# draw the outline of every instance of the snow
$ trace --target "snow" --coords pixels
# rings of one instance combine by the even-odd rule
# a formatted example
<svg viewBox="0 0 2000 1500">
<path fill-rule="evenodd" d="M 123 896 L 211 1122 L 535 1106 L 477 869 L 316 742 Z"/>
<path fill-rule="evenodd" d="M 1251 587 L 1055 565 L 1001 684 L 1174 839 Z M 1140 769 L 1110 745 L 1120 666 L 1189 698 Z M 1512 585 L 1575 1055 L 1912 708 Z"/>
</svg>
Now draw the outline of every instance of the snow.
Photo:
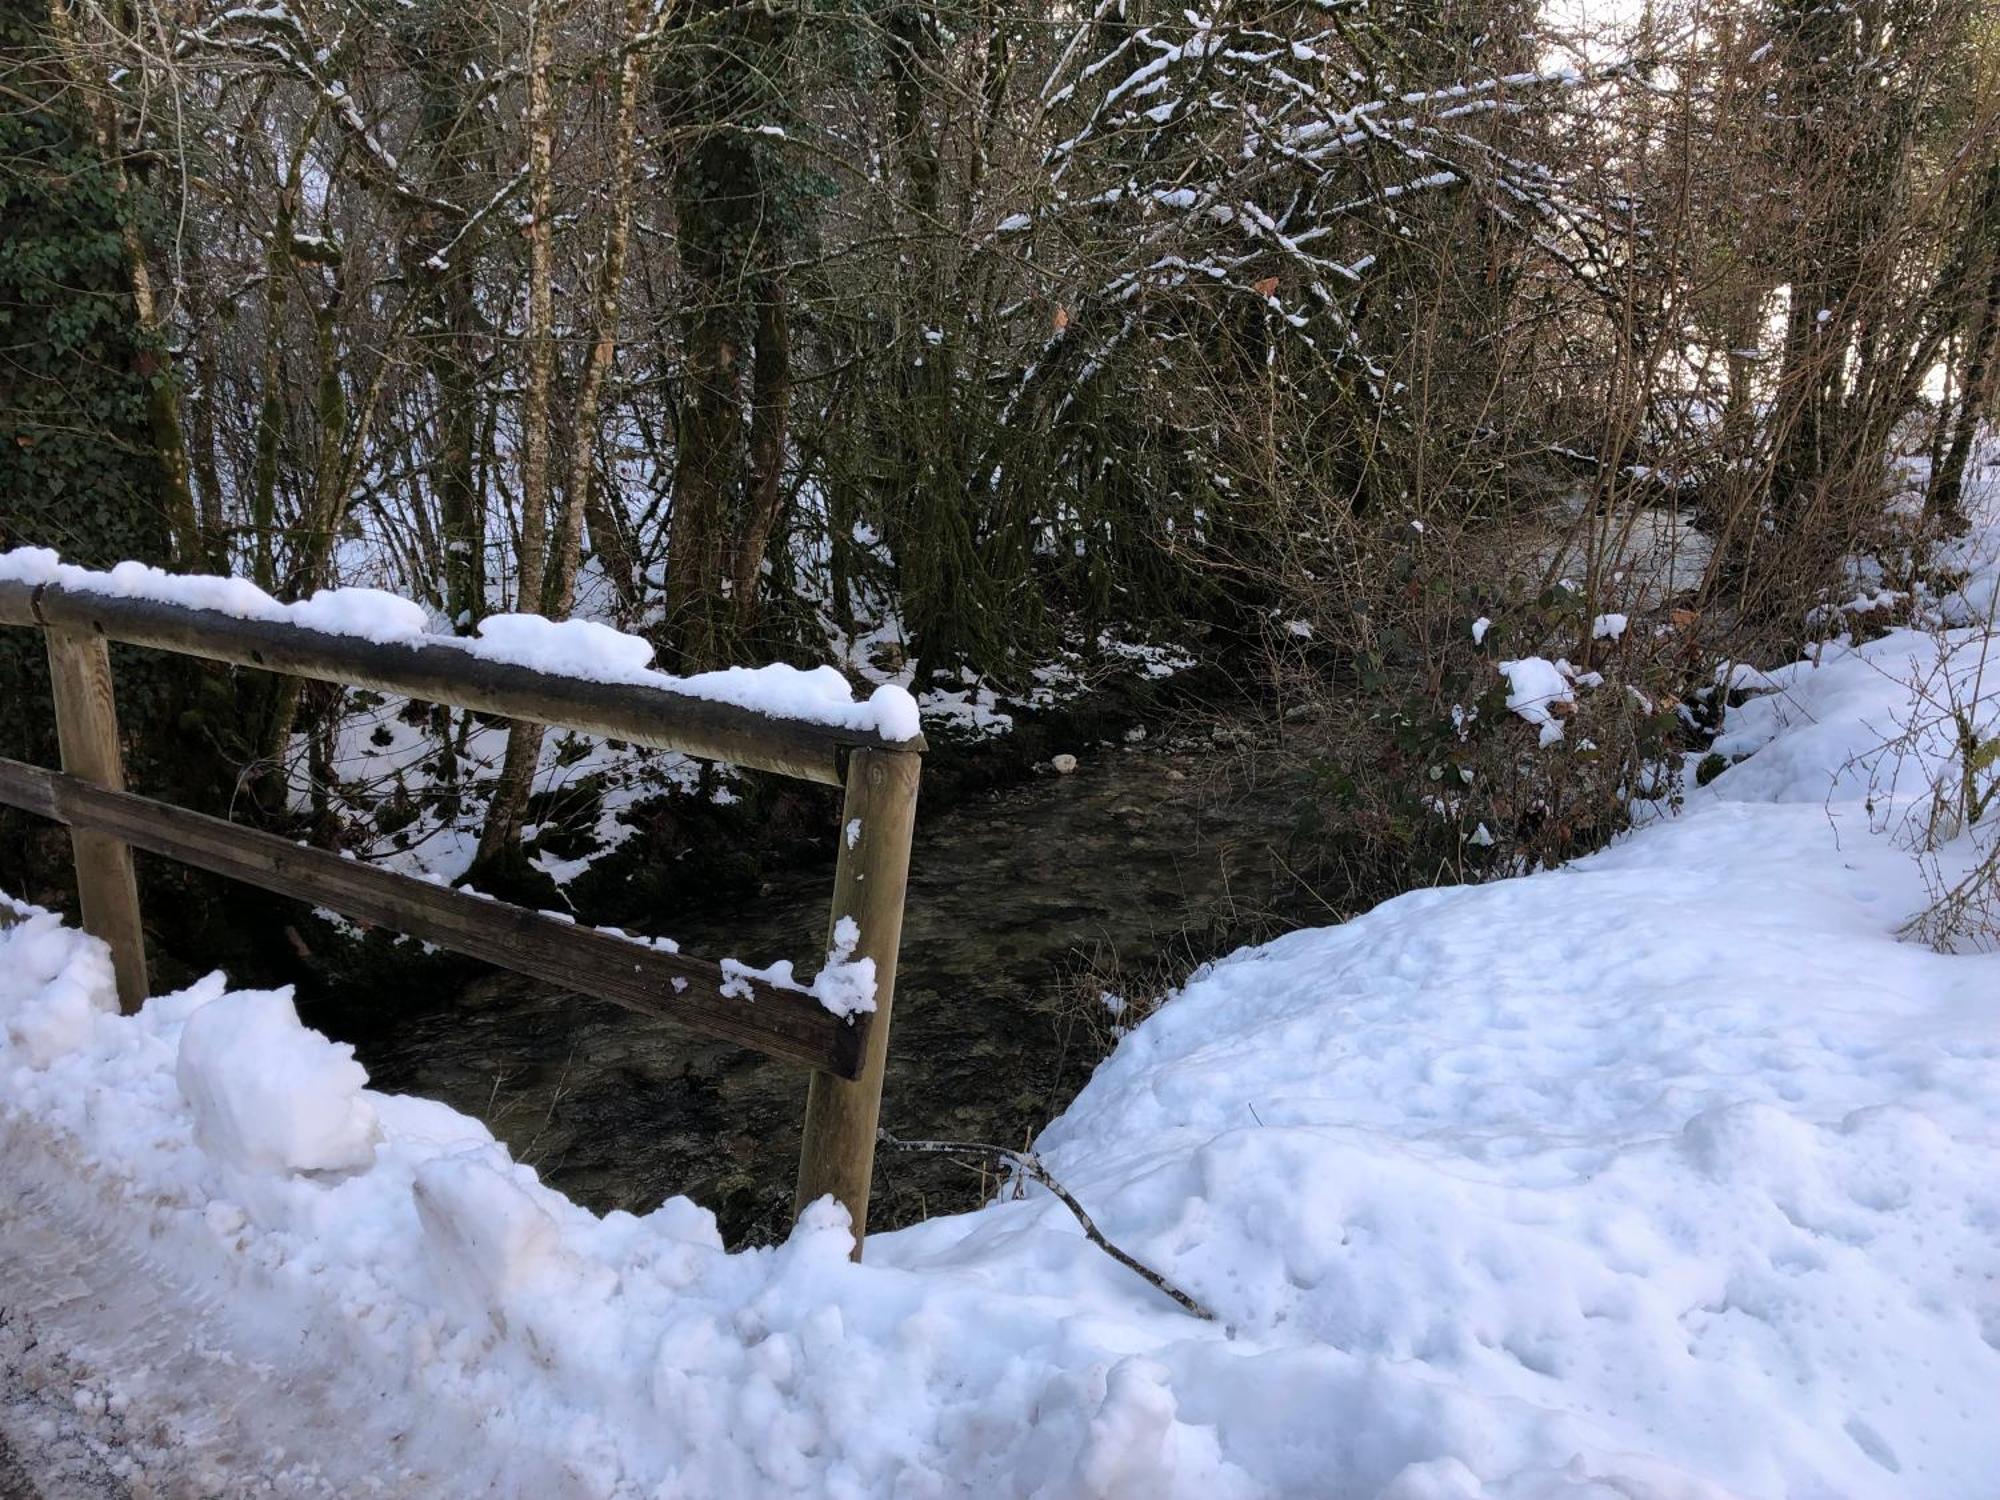
<svg viewBox="0 0 2000 1500">
<path fill-rule="evenodd" d="M 377 1126 L 374 1108 L 361 1094 L 368 1077 L 348 1044 L 338 1044 L 301 1024 L 289 989 L 219 994 L 188 1014 L 180 1033 L 174 1076 L 190 1112 L 195 1142 L 214 1160 L 243 1172 L 276 1174 L 365 1169 L 373 1164 Z"/>
<path fill-rule="evenodd" d="M 874 1011 L 876 1007 L 876 966 L 873 958 L 854 959 L 853 955 L 861 939 L 860 929 L 852 916 L 842 916 L 836 924 L 826 961 L 813 980 L 810 991 L 824 1008 L 843 1018 Z"/>
<path fill-rule="evenodd" d="M 587 619 L 550 620 L 538 615 L 502 614 L 482 618 L 477 627 L 481 647 L 493 649 L 503 659 L 557 675 L 590 678 L 606 672 L 624 674 L 643 672 L 652 661 L 653 649 L 648 641 Z"/>
<path fill-rule="evenodd" d="M 1574 694 L 1570 680 L 1557 664 L 1538 656 L 1500 662 L 1499 669 L 1509 682 L 1508 708 L 1526 721 L 1540 727 L 1540 744 L 1546 746 L 1562 740 L 1564 731 L 1556 706 L 1574 703 Z"/>
<path fill-rule="evenodd" d="M 246 579 L 173 574 L 131 561 L 101 573 L 66 564 L 49 549 L 24 547 L 0 553 L 0 580 L 36 585 L 57 584 L 65 590 L 153 600 L 221 612 L 237 618 L 291 624 L 384 644 L 456 649 L 486 660 L 527 667 L 575 679 L 646 686 L 786 718 L 878 735 L 893 742 L 915 738 L 922 730 L 916 700 L 898 684 L 883 684 L 858 703 L 846 678 L 831 665 L 805 670 L 782 664 L 674 676 L 651 668 L 651 643 L 591 620 L 550 621 L 530 614 L 495 615 L 482 621 L 476 640 L 431 632 L 431 615 L 420 606 L 378 589 L 326 589 L 299 603 L 280 603 Z"/>
<path fill-rule="evenodd" d="M 1126 1497 L 1330 1500 L 1968 1500 L 2000 1474 L 2000 1181 L 1990 1167 L 2000 1128 L 2000 955 L 1942 952 L 1900 936 L 1931 896 L 1925 858 L 1963 866 L 1990 846 L 1991 826 L 1939 823 L 1939 791 L 1960 783 L 1955 713 L 2000 732 L 1990 622 L 1956 623 L 1940 618 L 1779 668 L 1726 718 L 1717 752 L 1742 758 L 1667 817 L 1566 868 L 1477 886 L 1416 890 L 1339 927 L 1299 932 L 1211 964 L 1130 1030 L 1035 1149 L 1108 1237 L 1218 1313 L 1198 1321 L 1093 1246 L 1053 1195 L 1026 1183 L 978 1211 L 872 1237 L 858 1266 L 839 1209 L 815 1204 L 782 1246 L 726 1254 L 706 1211 L 679 1197 L 644 1215 L 591 1215 L 543 1186 L 478 1124 L 438 1105 L 327 1082 L 348 1059 L 216 976 L 119 1018 L 102 947 L 28 907 L 0 930 L 0 1255 L 7 1290 L 0 1353 L 32 1347 L 87 1432 L 121 1431 L 162 1493 L 194 1463 L 221 1464 L 280 1493 Z M 374 1111 L 372 1161 L 247 1171 L 200 1128 L 177 1063 L 238 1002 L 261 1021 L 201 1063 L 211 1084 L 295 1054 L 323 1125 L 341 1098 Z M 1508 663 L 1525 702 L 1563 679 L 1556 662 Z M 242 1401 L 245 1368 L 286 1397 Z M 300 1140 L 291 1101 L 267 1107 Z"/>
<path fill-rule="evenodd" d="M 876 968 L 874 958 L 855 959 L 853 955 L 860 942 L 860 929 L 851 916 L 844 916 L 837 922 L 825 962 L 809 986 L 798 983 L 791 960 L 781 960 L 761 969 L 727 956 L 718 962 L 723 978 L 719 993 L 746 1001 L 755 999 L 749 981 L 812 996 L 827 1010 L 843 1018 L 876 1010 Z"/>
<path fill-rule="evenodd" d="M 560 1224 L 535 1198 L 533 1174 L 518 1166 L 504 1167 L 482 1154 L 448 1155 L 420 1163 L 413 1173 L 411 1191 L 425 1249 L 439 1280 L 470 1319 L 489 1320 L 504 1333 L 506 1305 L 539 1282 L 567 1269 Z"/>
<path fill-rule="evenodd" d="M 1566 522 L 1562 540 L 1536 552 L 1532 572 L 1581 572 L 1606 565 L 1621 608 L 1633 612 L 1667 606 L 1680 592 L 1698 584 L 1709 567 L 1714 549 L 1713 539 L 1695 526 L 1692 512 L 1651 505 L 1615 506 L 1601 516 L 1592 511 L 1593 500 L 1586 492 L 1576 491 L 1567 496 L 1562 507 Z"/>
<path fill-rule="evenodd" d="M 101 572 L 63 563 L 52 549 L 20 547 L 0 554 L 0 580 L 38 586 L 54 584 L 66 590 L 123 598 L 146 599 L 227 614 L 237 618 L 291 624 L 376 642 L 399 641 L 422 635 L 429 627 L 429 614 L 419 606 L 384 591 L 367 588 L 325 589 L 300 602 L 283 605 L 247 579 L 175 574 L 130 560 Z"/>
<path fill-rule="evenodd" d="M 5 951 L 18 1001 L 1 1015 L 10 1052 L 32 1068 L 44 1068 L 58 1058 L 85 1045 L 92 1034 L 98 1013 L 117 1010 L 109 950 L 56 923 L 55 918 L 39 913 L 5 934 Z M 0 924 L 19 908 L 0 903 Z"/>
</svg>

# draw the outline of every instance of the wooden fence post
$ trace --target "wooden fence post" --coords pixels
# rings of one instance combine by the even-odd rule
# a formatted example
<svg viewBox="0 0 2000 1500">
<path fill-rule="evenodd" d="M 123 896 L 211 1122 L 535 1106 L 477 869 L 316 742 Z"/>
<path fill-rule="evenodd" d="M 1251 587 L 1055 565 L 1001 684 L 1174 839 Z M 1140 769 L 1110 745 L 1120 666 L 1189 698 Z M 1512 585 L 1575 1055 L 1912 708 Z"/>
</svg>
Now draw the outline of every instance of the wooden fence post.
<svg viewBox="0 0 2000 1500">
<path fill-rule="evenodd" d="M 870 1018 L 859 1074 L 851 1082 L 820 1071 L 810 1079 L 794 1214 L 828 1193 L 849 1208 L 858 1260 L 865 1234 L 921 763 L 916 753 L 858 748 L 850 756 L 828 939 L 844 918 L 852 918 L 860 930 L 854 958 L 873 958 L 876 970 L 875 1010 Z"/>
<path fill-rule="evenodd" d="M 125 788 L 108 647 L 103 637 L 52 625 L 46 631 L 62 767 L 69 775 L 119 791 Z M 145 951 L 131 847 L 108 834 L 72 827 L 72 843 L 84 930 L 110 945 L 121 1009 L 127 1015 L 138 1010 L 148 991 Z"/>
</svg>

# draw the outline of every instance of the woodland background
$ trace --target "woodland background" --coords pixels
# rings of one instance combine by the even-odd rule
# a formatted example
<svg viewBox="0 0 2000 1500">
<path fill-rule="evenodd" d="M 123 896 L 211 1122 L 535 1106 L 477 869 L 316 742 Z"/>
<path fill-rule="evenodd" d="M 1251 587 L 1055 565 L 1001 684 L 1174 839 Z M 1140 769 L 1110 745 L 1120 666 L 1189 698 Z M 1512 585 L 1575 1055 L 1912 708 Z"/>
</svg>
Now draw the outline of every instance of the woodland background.
<svg viewBox="0 0 2000 1500">
<path fill-rule="evenodd" d="M 1089 681 L 1125 639 L 1200 656 L 1304 780 L 1303 835 L 1369 893 L 1557 860 L 1621 827 L 1633 795 L 1671 796 L 1676 759 L 1727 706 L 1727 669 L 1847 628 L 1924 538 L 1953 530 L 2000 343 L 2000 14 L 1974 0 L 1730 0 L 1564 8 L 1505 0 L 1080 5 L 1029 0 L 7 0 L 0 8 L 0 543 L 250 577 L 281 599 L 357 582 L 411 595 L 461 632 L 502 609 L 586 614 L 650 636 L 670 669 L 785 658 L 1027 704 L 1052 664 Z M 414 826 L 459 828 L 483 887 L 523 874 L 522 831 L 550 822 L 534 777 L 568 749 L 419 704 L 397 710 L 417 757 L 376 775 L 350 754 L 354 695 L 133 656 L 119 666 L 136 783 L 378 857 Z M 1497 660 L 1534 653 L 1601 675 L 1557 756 L 1505 709 Z M 51 759 L 37 642 L 0 641 L 0 751 Z M 12 821 L 5 859 L 50 873 Z"/>
</svg>

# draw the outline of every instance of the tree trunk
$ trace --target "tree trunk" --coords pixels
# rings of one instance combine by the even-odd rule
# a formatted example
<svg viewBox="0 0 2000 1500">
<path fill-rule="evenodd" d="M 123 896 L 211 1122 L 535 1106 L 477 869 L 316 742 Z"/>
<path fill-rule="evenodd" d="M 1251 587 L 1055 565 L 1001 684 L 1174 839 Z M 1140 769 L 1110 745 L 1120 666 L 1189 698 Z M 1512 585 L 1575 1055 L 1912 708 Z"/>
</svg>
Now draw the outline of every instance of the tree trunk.
<svg viewBox="0 0 2000 1500">
<path fill-rule="evenodd" d="M 1965 337 L 1965 354 L 1949 446 L 1934 473 L 1926 505 L 1932 514 L 1954 525 L 1964 525 L 1962 506 L 1964 478 L 1982 414 L 1989 408 L 1994 392 L 1996 354 L 2000 354 L 2000 161 L 1991 165 L 1967 237 L 1969 244 L 1980 247 L 1989 265 L 1988 280 Z"/>
<path fill-rule="evenodd" d="M 252 570 L 256 584 L 269 594 L 277 589 L 275 552 L 277 475 L 285 406 L 282 394 L 283 374 L 284 322 L 291 270 L 289 247 L 291 235 L 290 193 L 281 192 L 271 244 L 267 253 L 264 344 L 261 354 L 261 388 L 256 426 L 250 514 L 253 547 Z"/>
<path fill-rule="evenodd" d="M 530 9 L 530 51 L 528 84 L 530 277 L 527 386 L 522 406 L 522 517 L 516 609 L 527 613 L 538 610 L 546 581 L 549 483 L 549 401 L 554 372 L 552 202 L 554 16 L 545 0 L 535 0 Z M 477 847 L 475 863 L 488 866 L 516 845 L 542 743 L 542 726 L 516 720 L 510 727 L 501 771 Z"/>
<path fill-rule="evenodd" d="M 669 642 L 683 668 L 697 670 L 722 665 L 730 655 L 731 633 L 725 621 L 723 596 L 727 551 L 741 478 L 743 378 L 742 326 L 749 320 L 743 290 L 747 277 L 740 246 L 753 227 L 747 221 L 761 198 L 750 145 L 731 134 L 718 133 L 699 143 L 679 183 L 683 273 L 687 277 L 686 356 L 670 526 L 665 598 Z"/>
<path fill-rule="evenodd" d="M 1927 501 L 1931 513 L 1957 526 L 1965 522 L 1962 506 L 1964 479 L 1982 413 L 1991 398 L 1996 347 L 2000 345 L 2000 254 L 1996 256 L 1970 340 L 1953 423 L 1951 443 L 1933 482 Z"/>
<path fill-rule="evenodd" d="M 602 394 L 616 355 L 633 208 L 638 94 L 647 51 L 642 44 L 649 0 L 626 0 L 623 56 L 618 80 L 614 124 L 612 195 L 595 299 L 592 339 L 577 393 L 572 431 L 571 465 L 559 527 L 554 576 L 548 591 L 549 612 L 553 618 L 565 618 L 573 606 L 585 513 L 591 488 Z"/>
<path fill-rule="evenodd" d="M 738 634 L 746 634 L 755 626 L 759 614 L 762 564 L 784 499 L 782 483 L 791 391 L 790 333 L 783 287 L 773 276 L 760 284 L 749 444 L 750 472 L 745 521 L 738 542 L 734 576 L 734 597 Z"/>
<path fill-rule="evenodd" d="M 722 666 L 734 652 L 741 604 L 730 601 L 757 496 L 746 496 L 745 402 L 746 355 L 754 352 L 766 301 L 758 290 L 773 274 L 783 215 L 766 178 L 766 146 L 751 129 L 785 84 L 793 16 L 777 9 L 722 0 L 704 0 L 691 15 L 686 51 L 657 77 L 673 172 L 684 295 L 684 372 L 667 558 L 665 642 L 685 669 Z M 775 440 L 782 449 L 783 412 L 767 403 L 764 426 L 776 423 Z M 789 389 L 789 371 L 779 371 L 777 384 Z M 769 344 L 782 359 L 783 338 Z"/>
<path fill-rule="evenodd" d="M 203 570 L 224 575 L 232 570 L 224 519 L 224 492 L 217 460 L 216 395 L 220 372 L 214 341 L 205 334 L 214 310 L 209 306 L 209 286 L 199 260 L 194 261 L 190 314 L 200 330 L 195 347 L 195 386 L 189 400 L 189 416 L 194 442 L 191 459 L 198 513 L 199 545 Z"/>
<path fill-rule="evenodd" d="M 470 634 L 485 611 L 485 534 L 482 498 L 474 469 L 479 414 L 478 369 L 472 348 L 479 331 L 469 273 L 455 265 L 446 272 L 439 289 L 443 305 L 443 336 L 427 360 L 439 394 L 439 448 L 433 479 L 438 494 L 443 553 L 445 608 L 455 632 Z"/>
</svg>

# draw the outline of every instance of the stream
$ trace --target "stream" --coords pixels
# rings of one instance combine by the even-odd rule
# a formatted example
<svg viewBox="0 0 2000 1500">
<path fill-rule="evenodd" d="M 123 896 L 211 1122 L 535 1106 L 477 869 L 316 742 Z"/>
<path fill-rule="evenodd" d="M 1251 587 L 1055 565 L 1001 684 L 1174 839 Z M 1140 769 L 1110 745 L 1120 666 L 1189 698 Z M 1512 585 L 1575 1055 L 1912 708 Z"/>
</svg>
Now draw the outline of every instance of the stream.
<svg viewBox="0 0 2000 1500">
<path fill-rule="evenodd" d="M 946 1137 L 1021 1146 L 1067 1105 L 1111 1043 L 1114 1018 L 1099 995 L 1108 986 L 1142 999 L 1199 961 L 1280 926 L 1273 915 L 1289 887 L 1279 851 L 1287 829 L 1286 798 L 1246 796 L 1215 768 L 1214 754 L 1104 749 L 1069 776 L 1045 774 L 921 819 L 916 832 L 882 1120 L 903 1138 Z M 449 1004 L 342 1027 L 380 1090 L 425 1094 L 481 1119 L 548 1183 L 596 1211 L 644 1211 L 682 1193 L 714 1211 L 729 1245 L 772 1243 L 788 1232 L 806 1078 L 803 1070 L 511 974 L 490 973 L 465 986 Z M 751 910 L 694 914 L 656 926 L 692 954 L 762 963 L 789 956 L 809 975 L 821 960 L 831 869 L 779 872 Z M 993 1184 L 949 1158 L 885 1150 L 877 1155 L 870 1230 L 978 1207 Z"/>
</svg>

